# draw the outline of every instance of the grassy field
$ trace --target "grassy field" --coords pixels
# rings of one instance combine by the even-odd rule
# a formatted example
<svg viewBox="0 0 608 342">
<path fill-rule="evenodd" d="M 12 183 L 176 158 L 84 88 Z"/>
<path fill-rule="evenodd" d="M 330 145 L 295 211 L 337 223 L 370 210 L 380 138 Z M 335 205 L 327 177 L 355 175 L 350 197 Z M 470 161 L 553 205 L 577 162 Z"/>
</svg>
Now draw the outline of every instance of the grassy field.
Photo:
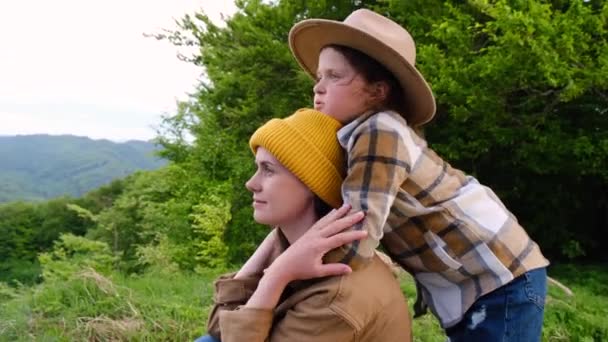
<svg viewBox="0 0 608 342">
<path fill-rule="evenodd" d="M 30 288 L 11 288 L 0 284 L 0 341 L 190 341 L 204 333 L 206 317 L 211 306 L 212 281 L 221 271 L 211 270 L 203 274 L 190 274 L 157 272 L 127 277 L 115 274 L 104 276 L 91 269 L 85 269 L 66 280 L 46 283 Z M 543 336 L 543 341 L 608 341 L 608 266 L 595 266 L 565 265 L 550 268 L 549 274 L 570 288 L 575 294 L 569 297 L 562 289 L 550 285 Z M 415 341 L 444 341 L 445 337 L 435 319 L 430 315 L 414 320 L 414 331 Z M 403 275 L 400 279 L 404 291 L 412 304 L 415 297 L 415 288 L 409 276 Z"/>
<path fill-rule="evenodd" d="M 549 285 L 543 332 L 543 341 L 593 342 L 608 341 L 608 266 L 561 265 L 549 268 L 549 276 L 558 280 L 573 292 L 572 297 L 557 285 Z M 436 319 L 429 314 L 414 320 L 414 341 L 424 342 L 429 341 L 445 341 L 446 339 Z M 401 275 L 401 285 L 404 292 L 408 297 L 411 307 L 416 297 L 415 287 L 409 275 Z"/>
</svg>

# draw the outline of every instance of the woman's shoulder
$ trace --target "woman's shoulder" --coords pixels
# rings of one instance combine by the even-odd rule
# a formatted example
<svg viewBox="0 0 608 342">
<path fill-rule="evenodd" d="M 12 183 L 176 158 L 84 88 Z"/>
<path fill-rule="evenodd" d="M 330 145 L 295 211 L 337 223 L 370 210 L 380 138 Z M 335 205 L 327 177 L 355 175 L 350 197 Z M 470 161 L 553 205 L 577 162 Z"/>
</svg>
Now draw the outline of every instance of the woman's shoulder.
<svg viewBox="0 0 608 342">
<path fill-rule="evenodd" d="M 400 321 L 402 328 L 407 328 L 403 324 L 408 321 L 409 314 L 406 299 L 401 290 L 398 282 L 389 266 L 376 255 L 369 264 L 341 278 L 340 287 L 334 300 L 330 305 L 335 311 L 342 312 L 347 315 L 352 324 L 362 327 L 368 327 L 376 322 L 382 322 L 387 323 L 394 320 Z"/>
<path fill-rule="evenodd" d="M 376 255 L 367 265 L 349 274 L 340 277 L 340 286 L 338 295 L 336 299 L 338 301 L 346 299 L 348 303 L 355 301 L 360 301 L 364 302 L 371 301 L 376 301 L 380 303 L 387 303 L 394 299 L 396 294 L 403 296 L 398 282 L 389 266 Z"/>
<path fill-rule="evenodd" d="M 330 277 L 314 284 L 308 289 L 311 293 L 315 293 L 318 298 L 309 298 L 313 301 L 319 300 L 318 304 L 329 307 L 339 314 L 343 313 L 353 320 L 360 324 L 369 320 L 378 313 L 395 314 L 407 309 L 407 302 L 393 273 L 390 269 L 377 255 L 365 266 L 349 274 L 340 276 Z"/>
<path fill-rule="evenodd" d="M 372 261 L 361 268 L 347 275 L 329 277 L 297 283 L 290 290 L 291 294 L 275 309 L 275 316 L 281 317 L 291 310 L 297 311 L 300 316 L 315 317 L 324 317 L 325 320 L 338 319 L 351 326 L 354 331 L 364 332 L 374 334 L 381 334 L 389 326 L 400 334 L 409 331 L 409 314 L 406 300 L 392 272 L 386 264 L 376 256 Z"/>
</svg>

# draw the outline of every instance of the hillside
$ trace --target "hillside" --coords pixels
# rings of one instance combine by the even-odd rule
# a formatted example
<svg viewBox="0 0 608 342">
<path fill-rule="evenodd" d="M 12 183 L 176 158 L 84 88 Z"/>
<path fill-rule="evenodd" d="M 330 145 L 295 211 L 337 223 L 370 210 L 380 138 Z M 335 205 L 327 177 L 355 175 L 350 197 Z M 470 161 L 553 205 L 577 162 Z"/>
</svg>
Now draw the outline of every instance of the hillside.
<svg viewBox="0 0 608 342">
<path fill-rule="evenodd" d="M 19 200 L 42 200 L 63 195 L 79 196 L 116 178 L 120 178 L 139 170 L 159 169 L 165 162 L 152 154 L 156 148 L 152 143 L 141 141 L 129 141 L 121 144 L 106 140 L 93 140 L 89 138 L 66 135 L 55 136 L 47 135 L 21 135 L 17 136 L 0 136 L 0 202 Z"/>
</svg>

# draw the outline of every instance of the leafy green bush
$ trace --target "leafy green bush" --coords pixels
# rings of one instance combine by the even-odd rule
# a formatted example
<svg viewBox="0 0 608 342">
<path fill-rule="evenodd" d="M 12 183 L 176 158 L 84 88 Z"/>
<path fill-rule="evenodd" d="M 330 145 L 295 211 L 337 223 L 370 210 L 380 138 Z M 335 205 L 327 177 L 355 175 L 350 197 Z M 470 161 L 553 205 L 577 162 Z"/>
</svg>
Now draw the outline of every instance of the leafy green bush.
<svg viewBox="0 0 608 342">
<path fill-rule="evenodd" d="M 110 271 L 113 267 L 116 260 L 106 243 L 92 240 L 70 234 L 62 234 L 55 244 L 53 251 L 39 254 L 39 261 L 43 269 L 42 274 L 44 279 L 48 281 L 56 280 L 61 281 L 67 279 L 80 270 L 87 268 L 91 268 L 105 273 Z"/>
<path fill-rule="evenodd" d="M 228 249 L 224 242 L 223 237 L 225 228 L 231 217 L 230 212 L 230 201 L 224 199 L 216 195 L 204 196 L 204 202 L 194 206 L 192 215 L 193 223 L 193 227 L 197 240 L 196 244 L 198 248 L 196 256 L 199 266 L 215 268 L 220 267 L 225 267 L 226 263 Z"/>
</svg>

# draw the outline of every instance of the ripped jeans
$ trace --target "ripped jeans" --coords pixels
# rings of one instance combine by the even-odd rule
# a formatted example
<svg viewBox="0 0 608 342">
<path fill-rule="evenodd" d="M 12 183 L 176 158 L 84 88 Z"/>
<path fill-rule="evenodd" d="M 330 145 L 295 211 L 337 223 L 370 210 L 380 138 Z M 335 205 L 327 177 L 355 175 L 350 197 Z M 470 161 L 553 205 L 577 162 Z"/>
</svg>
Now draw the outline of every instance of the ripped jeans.
<svg viewBox="0 0 608 342">
<path fill-rule="evenodd" d="M 544 311 L 544 306 L 547 288 L 546 268 L 541 268 L 527 272 L 516 278 L 509 283 L 479 298 L 465 314 L 464 318 L 455 326 L 446 329 L 446 334 L 450 342 L 472 341 L 521 342 L 532 342 L 541 341 L 541 335 Z"/>
</svg>

